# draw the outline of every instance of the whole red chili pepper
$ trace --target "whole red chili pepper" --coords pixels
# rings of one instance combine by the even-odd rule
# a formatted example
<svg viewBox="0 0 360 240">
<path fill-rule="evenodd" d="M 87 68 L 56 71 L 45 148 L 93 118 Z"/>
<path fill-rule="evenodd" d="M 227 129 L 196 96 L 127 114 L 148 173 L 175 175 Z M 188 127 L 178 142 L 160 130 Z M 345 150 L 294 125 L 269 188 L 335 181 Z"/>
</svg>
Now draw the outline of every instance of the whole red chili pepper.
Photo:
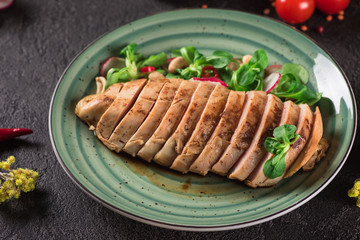
<svg viewBox="0 0 360 240">
<path fill-rule="evenodd" d="M 1 141 L 13 138 L 20 136 L 30 134 L 34 132 L 30 129 L 20 128 L 0 128 L 0 141 Z"/>
</svg>

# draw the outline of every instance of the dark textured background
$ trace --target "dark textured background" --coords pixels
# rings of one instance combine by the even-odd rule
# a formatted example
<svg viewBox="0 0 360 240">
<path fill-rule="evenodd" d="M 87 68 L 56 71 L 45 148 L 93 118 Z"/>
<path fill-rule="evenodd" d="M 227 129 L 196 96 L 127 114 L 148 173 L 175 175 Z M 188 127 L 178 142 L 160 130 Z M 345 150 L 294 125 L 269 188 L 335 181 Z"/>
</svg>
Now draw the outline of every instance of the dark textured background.
<svg viewBox="0 0 360 240">
<path fill-rule="evenodd" d="M 146 225 L 126 218 L 107 209 L 82 192 L 69 178 L 58 163 L 51 146 L 48 133 L 48 112 L 50 100 L 56 84 L 61 74 L 77 53 L 97 37 L 126 23 L 160 12 L 182 8 L 198 8 L 205 3 L 212 8 L 222 8 L 239 10 L 259 14 L 270 5 L 269 0 L 238 1 L 234 0 L 204 1 L 136 0 L 77 1 L 67 0 L 15 0 L 15 4 L 9 9 L 0 12 L 0 127 L 26 127 L 34 129 L 34 134 L 9 141 L 0 143 L 0 160 L 12 154 L 17 158 L 16 166 L 26 167 L 37 170 L 41 176 L 35 191 L 25 194 L 18 200 L 8 201 L 0 205 L 0 239 L 183 239 L 360 239 L 360 208 L 355 207 L 355 200 L 347 197 L 347 192 L 355 178 L 360 177 L 359 140 L 357 136 L 352 151 L 345 165 L 333 181 L 316 197 L 301 207 L 277 219 L 256 226 L 231 231 L 200 233 L 174 231 Z M 339 21 L 335 16 L 332 22 L 325 22 L 325 15 L 317 11 L 307 23 L 309 29 L 307 33 L 332 55 L 342 68 L 348 77 L 356 95 L 360 95 L 360 46 L 360 8 L 357 0 L 352 0 L 350 6 L 345 12 L 345 20 Z M 324 26 L 325 30 L 322 35 L 313 30 L 319 25 Z M 270 16 L 276 18 L 276 14 L 273 10 Z"/>
</svg>

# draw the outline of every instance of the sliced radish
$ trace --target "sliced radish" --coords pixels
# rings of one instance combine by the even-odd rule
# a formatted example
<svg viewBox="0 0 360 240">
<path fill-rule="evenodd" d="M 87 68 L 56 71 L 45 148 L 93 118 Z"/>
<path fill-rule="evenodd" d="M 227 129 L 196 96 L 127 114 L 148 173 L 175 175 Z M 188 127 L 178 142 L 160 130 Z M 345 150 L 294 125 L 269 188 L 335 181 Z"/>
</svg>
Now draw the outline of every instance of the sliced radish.
<svg viewBox="0 0 360 240">
<path fill-rule="evenodd" d="M 8 8 L 13 4 L 14 0 L 0 0 L 0 10 L 3 10 Z"/>
<path fill-rule="evenodd" d="M 203 81 L 207 81 L 212 82 L 219 83 L 224 86 L 227 87 L 229 86 L 224 82 L 218 78 L 216 77 L 209 77 L 199 78 L 195 77 L 191 79 L 194 79 L 192 80 Z"/>
<path fill-rule="evenodd" d="M 281 74 L 276 72 L 272 73 L 264 79 L 264 91 L 267 93 L 269 93 L 278 83 L 281 77 Z"/>
<path fill-rule="evenodd" d="M 101 68 L 100 74 L 105 77 L 108 71 L 112 68 L 118 68 L 120 69 L 125 67 L 125 60 L 123 58 L 115 57 L 109 57 L 104 63 Z"/>
<path fill-rule="evenodd" d="M 269 76 L 271 74 L 280 70 L 281 68 L 282 70 L 282 65 L 276 64 L 272 65 L 271 65 L 266 68 L 264 73 L 265 77 Z"/>
<path fill-rule="evenodd" d="M 172 58 L 168 58 L 166 62 L 166 64 L 168 64 L 174 59 L 176 58 L 174 57 L 170 57 Z"/>
</svg>

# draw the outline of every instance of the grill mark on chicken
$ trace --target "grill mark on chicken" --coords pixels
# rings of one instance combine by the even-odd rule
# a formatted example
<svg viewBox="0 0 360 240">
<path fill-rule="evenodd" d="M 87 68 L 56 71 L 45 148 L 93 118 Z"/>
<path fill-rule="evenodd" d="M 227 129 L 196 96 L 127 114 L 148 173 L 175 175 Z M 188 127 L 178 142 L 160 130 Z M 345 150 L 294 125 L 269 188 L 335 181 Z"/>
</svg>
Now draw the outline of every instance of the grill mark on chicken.
<svg viewBox="0 0 360 240">
<path fill-rule="evenodd" d="M 114 99 L 111 98 L 107 96 L 105 96 L 104 101 L 107 102 L 112 103 Z"/>
<path fill-rule="evenodd" d="M 305 119 L 304 126 L 298 134 L 300 135 L 304 142 L 305 141 L 306 141 L 308 137 L 308 134 L 307 134 L 311 129 L 311 124 L 313 123 L 310 123 L 309 119 Z"/>
</svg>

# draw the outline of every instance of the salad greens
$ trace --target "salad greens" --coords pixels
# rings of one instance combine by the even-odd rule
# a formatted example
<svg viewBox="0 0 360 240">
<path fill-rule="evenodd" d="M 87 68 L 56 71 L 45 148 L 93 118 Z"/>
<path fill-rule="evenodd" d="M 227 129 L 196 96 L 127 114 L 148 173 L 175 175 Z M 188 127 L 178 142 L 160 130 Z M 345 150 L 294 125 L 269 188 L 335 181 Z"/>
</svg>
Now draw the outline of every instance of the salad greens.
<svg viewBox="0 0 360 240">
<path fill-rule="evenodd" d="M 300 135 L 295 133 L 296 129 L 296 126 L 287 124 L 278 127 L 274 129 L 273 134 L 274 137 L 269 137 L 266 139 L 264 144 L 267 151 L 275 155 L 270 159 L 265 162 L 263 169 L 265 176 L 272 179 L 282 176 L 285 170 L 285 158 L 286 154 L 290 148 L 290 146 L 294 143 L 299 139 Z"/>
<path fill-rule="evenodd" d="M 233 73 L 229 87 L 231 89 L 238 91 L 262 90 L 264 78 L 264 71 L 268 64 L 268 59 L 266 54 L 264 50 L 260 49 L 254 52 L 253 56 L 248 63 L 244 63 Z"/>
<path fill-rule="evenodd" d="M 309 74 L 307 70 L 301 65 L 292 63 L 287 63 L 282 66 L 281 73 L 282 75 L 291 74 L 296 78 L 302 82 L 303 84 L 307 84 L 309 79 Z"/>
<path fill-rule="evenodd" d="M 233 56 L 229 53 L 224 51 L 219 51 L 217 50 L 213 52 L 213 54 L 207 57 L 206 56 L 206 61 L 212 66 L 216 68 L 224 68 L 233 60 Z"/>
<path fill-rule="evenodd" d="M 193 46 L 188 46 L 172 50 L 172 57 L 182 57 L 186 62 L 189 65 L 183 69 L 176 69 L 177 73 L 168 73 L 167 65 L 172 59 L 167 57 L 164 52 L 146 57 L 137 53 L 137 44 L 131 43 L 120 51 L 120 57 L 125 59 L 125 67 L 111 68 L 103 75 L 107 79 L 105 89 L 116 83 L 129 81 L 147 76 L 151 71 L 158 71 L 168 78 L 179 78 L 188 80 L 194 78 L 210 78 L 222 83 L 230 89 L 238 91 L 263 90 L 264 86 L 265 71 L 268 67 L 268 58 L 266 52 L 261 49 L 256 50 L 253 54 L 251 59 L 246 63 L 242 63 L 241 59 L 235 57 L 231 54 L 225 51 L 214 51 L 211 55 L 206 56 L 201 53 Z M 303 66 L 293 63 L 285 63 L 278 72 L 281 74 L 280 80 L 270 92 L 283 100 L 292 100 L 297 104 L 305 103 L 312 105 L 321 99 L 322 94 L 315 92 L 306 86 L 309 80 L 309 73 Z"/>
<path fill-rule="evenodd" d="M 131 79 L 135 79 L 138 78 L 138 71 L 136 63 L 143 57 L 135 52 L 137 52 L 137 45 L 133 43 L 132 43 L 120 51 L 120 55 L 124 57 L 125 59 L 125 65 L 126 65 L 125 69 Z"/>
<path fill-rule="evenodd" d="M 163 52 L 159 54 L 150 56 L 146 58 L 142 55 L 137 53 L 137 49 L 138 47 L 136 43 L 132 43 L 123 48 L 120 52 L 120 57 L 125 59 L 125 68 L 112 68 L 107 72 L 106 77 L 107 81 L 106 82 L 105 88 L 107 88 L 115 83 L 124 82 L 137 79 L 144 76 L 140 71 L 141 67 L 151 66 L 157 68 L 162 66 L 167 60 L 167 55 Z"/>
<path fill-rule="evenodd" d="M 151 66 L 157 68 L 161 67 L 162 65 L 166 63 L 167 59 L 167 57 L 165 53 L 163 51 L 162 53 L 155 55 L 153 55 L 144 60 L 138 64 L 140 67 Z"/>
<path fill-rule="evenodd" d="M 204 66 L 209 66 L 209 63 L 207 63 L 205 56 L 192 46 L 187 46 L 189 47 L 184 47 L 178 50 L 173 50 L 172 52 L 174 57 L 179 56 L 183 57 L 185 60 L 189 65 L 187 68 L 183 69 L 177 69 L 177 70 L 179 74 L 177 77 L 184 79 L 190 79 L 194 77 L 201 77 L 202 70 Z"/>
<path fill-rule="evenodd" d="M 317 93 L 310 89 L 305 85 L 309 79 L 309 74 L 303 66 L 296 64 L 288 63 L 283 65 L 282 69 L 279 72 L 281 75 L 279 82 L 274 88 L 271 93 L 283 99 L 289 99 L 293 100 L 297 104 L 306 103 L 311 106 L 322 98 L 322 93 Z"/>
<path fill-rule="evenodd" d="M 107 72 L 106 77 L 107 81 L 106 82 L 105 89 L 112 85 L 116 83 L 137 79 L 139 75 L 136 63 L 143 57 L 135 52 L 137 52 L 137 44 L 133 43 L 128 45 L 120 51 L 120 56 L 124 58 L 125 60 L 125 67 L 123 68 L 112 68 Z"/>
</svg>

